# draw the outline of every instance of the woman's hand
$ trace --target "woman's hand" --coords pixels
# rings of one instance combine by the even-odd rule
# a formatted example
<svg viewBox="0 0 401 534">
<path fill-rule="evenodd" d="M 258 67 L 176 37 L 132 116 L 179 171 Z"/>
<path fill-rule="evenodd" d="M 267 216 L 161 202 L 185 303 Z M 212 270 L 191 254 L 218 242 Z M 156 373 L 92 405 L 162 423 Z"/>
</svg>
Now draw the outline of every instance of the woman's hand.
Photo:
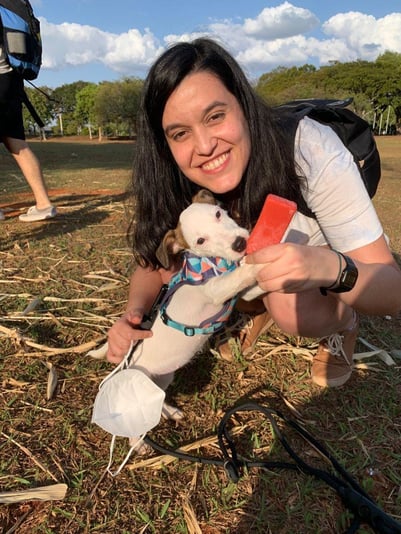
<svg viewBox="0 0 401 534">
<path fill-rule="evenodd" d="M 163 269 L 145 268 L 138 266 L 131 276 L 127 306 L 127 310 L 116 322 L 110 329 L 108 333 L 108 347 L 107 358 L 109 362 L 119 364 L 130 348 L 131 344 L 137 341 L 151 337 L 153 333 L 149 330 L 144 330 L 140 329 L 140 325 L 143 319 L 144 314 L 148 312 L 151 308 L 153 303 L 161 288 L 163 283 L 167 283 L 172 273 Z"/>
<path fill-rule="evenodd" d="M 143 330 L 139 328 L 143 318 L 143 310 L 139 309 L 134 309 L 126 313 L 116 321 L 116 322 L 110 329 L 108 333 L 108 345 L 107 360 L 111 363 L 117 364 L 120 363 L 130 348 L 131 344 L 143 339 L 151 337 L 153 335 L 151 330 Z"/>
<path fill-rule="evenodd" d="M 290 243 L 284 243 L 266 247 L 246 257 L 246 263 L 265 264 L 259 271 L 257 277 L 258 285 L 267 293 L 273 292 L 290 293 L 295 293 L 317 288 L 330 286 L 337 278 L 339 270 L 339 262 L 338 255 L 328 248 L 299 245 Z"/>
</svg>

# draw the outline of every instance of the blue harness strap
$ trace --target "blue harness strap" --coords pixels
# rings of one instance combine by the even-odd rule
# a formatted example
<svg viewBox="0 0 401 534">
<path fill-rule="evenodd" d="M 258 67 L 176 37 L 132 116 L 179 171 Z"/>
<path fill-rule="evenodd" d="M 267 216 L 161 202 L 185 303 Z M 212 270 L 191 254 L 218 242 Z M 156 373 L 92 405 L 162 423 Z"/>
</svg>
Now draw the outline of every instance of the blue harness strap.
<svg viewBox="0 0 401 534">
<path fill-rule="evenodd" d="M 200 334 L 212 334 L 221 328 L 230 316 L 237 300 L 237 296 L 235 296 L 223 304 L 222 309 L 212 316 L 205 320 L 199 326 L 192 326 L 177 322 L 169 317 L 167 313 L 167 307 L 173 295 L 178 288 L 185 284 L 194 285 L 201 285 L 214 276 L 220 276 L 237 268 L 238 262 L 229 261 L 223 258 L 199 257 L 187 251 L 184 255 L 182 268 L 170 281 L 168 289 L 160 309 L 160 314 L 162 319 L 165 324 L 179 330 L 188 336 Z"/>
</svg>

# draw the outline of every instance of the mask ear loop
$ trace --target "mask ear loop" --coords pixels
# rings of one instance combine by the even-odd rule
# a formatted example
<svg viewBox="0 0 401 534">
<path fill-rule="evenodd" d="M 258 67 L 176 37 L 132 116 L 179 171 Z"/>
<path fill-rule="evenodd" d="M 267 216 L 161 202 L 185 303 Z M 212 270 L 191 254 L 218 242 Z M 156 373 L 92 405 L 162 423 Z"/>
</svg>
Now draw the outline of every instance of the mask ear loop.
<svg viewBox="0 0 401 534">
<path fill-rule="evenodd" d="M 129 450 L 127 454 L 117 470 L 113 472 L 111 469 L 111 465 L 113 460 L 113 451 L 114 451 L 116 435 L 113 435 L 111 440 L 110 447 L 109 462 L 105 470 L 107 472 L 113 477 L 116 477 L 121 471 L 124 467 L 128 461 L 132 453 L 143 441 L 147 433 L 143 434 Z"/>
<path fill-rule="evenodd" d="M 121 362 L 100 382 L 99 386 L 99 390 L 100 390 L 104 383 L 121 370 L 128 369 L 131 363 L 131 359 L 134 353 L 134 348 L 136 347 L 137 343 L 132 341 L 130 345 L 130 347 L 128 351 Z"/>
</svg>

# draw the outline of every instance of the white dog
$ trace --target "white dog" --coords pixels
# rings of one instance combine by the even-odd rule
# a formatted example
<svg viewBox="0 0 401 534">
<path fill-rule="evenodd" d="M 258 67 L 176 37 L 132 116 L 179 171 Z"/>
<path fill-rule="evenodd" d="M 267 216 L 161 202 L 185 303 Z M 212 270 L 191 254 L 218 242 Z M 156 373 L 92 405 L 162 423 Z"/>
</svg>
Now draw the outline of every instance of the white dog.
<svg viewBox="0 0 401 534">
<path fill-rule="evenodd" d="M 248 231 L 235 223 L 222 208 L 216 205 L 214 198 L 209 192 L 202 190 L 193 200 L 192 204 L 181 213 L 177 228 L 167 233 L 157 253 L 160 262 L 166 267 L 170 266 L 172 258 L 184 251 L 190 252 L 191 258 L 184 262 L 190 271 L 195 270 L 195 277 L 203 276 L 191 262 L 196 260 L 194 256 L 199 257 L 198 264 L 206 267 L 209 273 L 214 274 L 202 283 L 180 281 L 174 291 L 170 290 L 164 312 L 158 315 L 152 328 L 153 336 L 144 340 L 135 348 L 130 366 L 143 372 L 155 382 L 164 391 L 171 382 L 175 371 L 188 363 L 203 346 L 215 329 L 216 322 L 221 324 L 221 313 L 227 317 L 230 313 L 230 300 L 247 288 L 254 286 L 257 294 L 263 293 L 256 285 L 256 273 L 260 266 L 239 263 L 245 254 L 248 235 Z M 163 414 L 166 418 L 179 419 L 183 416 L 180 411 L 164 403 Z M 104 357 L 107 351 L 107 344 L 88 354 L 94 357 Z M 221 273 L 219 264 L 214 262 L 215 257 L 223 259 L 228 272 Z M 252 289 L 248 298 L 255 298 L 255 290 Z M 241 294 L 242 298 L 247 298 L 246 294 Z M 181 271 L 176 277 L 183 275 Z"/>
</svg>

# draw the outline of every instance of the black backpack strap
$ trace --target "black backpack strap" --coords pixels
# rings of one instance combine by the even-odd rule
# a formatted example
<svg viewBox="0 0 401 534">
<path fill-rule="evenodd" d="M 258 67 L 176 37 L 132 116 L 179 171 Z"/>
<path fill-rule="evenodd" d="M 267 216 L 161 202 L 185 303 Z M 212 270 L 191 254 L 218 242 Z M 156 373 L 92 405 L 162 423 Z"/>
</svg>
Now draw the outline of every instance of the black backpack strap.
<svg viewBox="0 0 401 534">
<path fill-rule="evenodd" d="M 25 90 L 23 90 L 22 95 L 22 100 L 25 105 L 33 118 L 40 128 L 44 128 L 44 124 L 36 110 L 26 94 Z"/>
</svg>

